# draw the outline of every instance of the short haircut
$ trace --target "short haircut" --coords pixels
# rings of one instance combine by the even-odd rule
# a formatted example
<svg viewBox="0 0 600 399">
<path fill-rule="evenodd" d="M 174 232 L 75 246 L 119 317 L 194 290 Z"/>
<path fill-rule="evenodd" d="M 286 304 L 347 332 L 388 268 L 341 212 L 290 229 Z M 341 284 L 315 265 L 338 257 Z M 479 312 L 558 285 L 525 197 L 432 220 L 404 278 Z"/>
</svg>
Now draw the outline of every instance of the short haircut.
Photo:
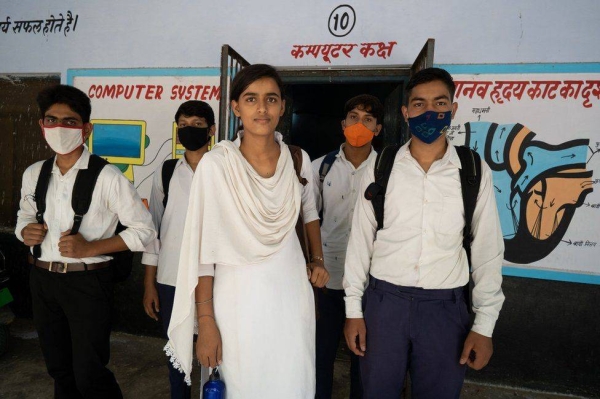
<svg viewBox="0 0 600 399">
<path fill-rule="evenodd" d="M 82 91 L 72 86 L 64 85 L 56 85 L 47 88 L 38 93 L 36 100 L 40 109 L 41 117 L 43 120 L 48 109 L 56 104 L 64 104 L 81 117 L 83 123 L 89 123 L 91 112 L 91 103 L 89 97 Z"/>
<path fill-rule="evenodd" d="M 283 99 L 284 91 L 284 86 L 281 78 L 274 67 L 266 64 L 254 64 L 245 67 L 237 72 L 232 82 L 230 93 L 230 101 L 239 101 L 239 98 L 244 91 L 254 82 L 263 78 L 271 78 L 275 81 L 279 88 L 281 96 Z"/>
<path fill-rule="evenodd" d="M 374 96 L 366 94 L 362 94 L 352 98 L 346 102 L 344 109 L 346 116 L 351 111 L 356 108 L 363 111 L 371 113 L 375 117 L 378 125 L 383 123 L 384 108 L 382 104 L 378 98 Z"/>
<path fill-rule="evenodd" d="M 454 102 L 455 86 L 452 76 L 445 70 L 440 68 L 427 68 L 419 71 L 410 78 L 406 86 L 406 98 L 407 102 L 410 97 L 413 88 L 418 85 L 428 83 L 434 81 L 440 81 L 447 86 L 450 94 L 450 100 Z"/>
<path fill-rule="evenodd" d="M 194 116 L 206 119 L 209 128 L 215 124 L 215 119 L 214 112 L 210 105 L 205 102 L 197 100 L 191 100 L 181 104 L 178 109 L 175 115 L 175 122 L 179 123 L 179 116 L 192 117 Z"/>
</svg>

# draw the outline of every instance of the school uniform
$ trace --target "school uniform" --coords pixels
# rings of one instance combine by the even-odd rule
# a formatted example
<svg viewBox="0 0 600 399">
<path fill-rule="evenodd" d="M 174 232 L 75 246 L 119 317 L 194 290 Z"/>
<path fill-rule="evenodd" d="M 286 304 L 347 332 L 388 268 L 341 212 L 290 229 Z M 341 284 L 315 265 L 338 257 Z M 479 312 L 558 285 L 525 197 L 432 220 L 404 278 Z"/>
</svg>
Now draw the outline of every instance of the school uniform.
<svg viewBox="0 0 600 399">
<path fill-rule="evenodd" d="M 469 331 L 470 319 L 462 290 L 469 280 L 468 262 L 463 246 L 464 210 L 459 173 L 461 163 L 454 147 L 449 143 L 446 153 L 425 172 L 409 152 L 410 140 L 396 154 L 386 193 L 383 229 L 378 231 L 372 204 L 361 195 L 357 200 L 345 263 L 344 287 L 346 294 L 346 317 L 351 318 L 364 318 L 367 330 L 366 353 L 360 364 L 365 398 L 385 399 L 399 396 L 407 368 L 411 371 L 413 397 L 436 398 L 459 397 L 466 367 L 458 364 L 465 339 Z M 481 183 L 472 223 L 472 275 L 475 285 L 472 295 L 475 318 L 471 330 L 490 338 L 504 298 L 501 287 L 501 270 L 504 246 L 496 205 L 490 168 L 482 161 Z M 374 181 L 373 166 L 368 167 L 361 184 L 361 193 Z"/>
<path fill-rule="evenodd" d="M 194 173 L 184 156 L 176 164 L 169 185 L 168 201 L 165 209 L 163 202 L 165 195 L 162 177 L 163 162 L 154 174 L 149 207 L 153 222 L 160 234 L 146 249 L 142 258 L 142 264 L 157 267 L 156 279 L 163 330 L 166 338 L 171 316 L 176 287 L 179 256 L 186 217 L 191 185 Z M 191 390 L 184 380 L 184 374 L 175 369 L 169 360 L 167 361 L 169 370 L 169 379 L 171 387 L 171 398 L 190 398 Z"/>
<path fill-rule="evenodd" d="M 79 169 L 87 169 L 90 157 L 88 150 L 84 147 L 83 153 L 73 167 L 63 176 L 54 160 L 46 198 L 46 210 L 43 218 L 49 229 L 41 245 L 41 255 L 37 260 L 30 255 L 29 260 L 32 265 L 30 277 L 34 323 L 38 333 L 48 372 L 55 379 L 54 392 L 55 398 L 121 398 L 121 392 L 113 374 L 106 366 L 110 355 L 110 341 L 112 293 L 113 288 L 112 271 L 108 264 L 110 257 L 106 255 L 75 259 L 61 256 L 58 245 L 62 233 L 72 228 L 74 213 L 70 204 L 73 188 Z M 83 218 L 79 232 L 88 242 L 112 237 L 119 221 L 128 228 L 118 234 L 131 251 L 143 251 L 155 236 L 151 217 L 133 186 L 115 166 L 107 165 L 100 172 L 89 209 Z M 20 205 L 15 233 L 18 239 L 23 242 L 22 229 L 30 223 L 37 223 L 36 216 L 35 187 L 44 161 L 40 161 L 27 168 L 23 176 Z"/>
<path fill-rule="evenodd" d="M 368 167 L 374 165 L 377 154 L 373 148 L 368 157 L 356 168 L 346 157 L 344 151 L 345 142 L 341 147 L 323 182 L 320 181 L 320 170 L 325 156 L 312 161 L 313 180 L 318 187 L 315 191 L 317 208 L 322 213 L 321 234 L 325 267 L 330 276 L 326 290 L 317 290 L 318 317 L 316 327 L 316 368 L 317 378 L 316 398 L 331 398 L 332 392 L 334 363 L 345 320 L 343 281 L 344 266 L 353 213 L 357 198 L 360 194 L 360 183 L 364 174 Z M 362 398 L 357 355 L 351 354 L 351 398 Z"/>
</svg>

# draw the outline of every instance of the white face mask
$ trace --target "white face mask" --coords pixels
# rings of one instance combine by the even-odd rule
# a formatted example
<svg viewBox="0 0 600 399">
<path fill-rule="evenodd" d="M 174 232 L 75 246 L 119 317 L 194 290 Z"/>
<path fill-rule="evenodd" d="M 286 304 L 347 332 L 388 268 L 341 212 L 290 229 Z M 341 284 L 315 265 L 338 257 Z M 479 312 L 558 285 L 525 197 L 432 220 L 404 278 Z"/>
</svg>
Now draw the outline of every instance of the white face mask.
<svg viewBox="0 0 600 399">
<path fill-rule="evenodd" d="M 69 154 L 83 144 L 83 129 L 80 127 L 54 126 L 56 127 L 43 127 L 44 136 L 48 144 L 55 153 L 62 155 Z"/>
</svg>

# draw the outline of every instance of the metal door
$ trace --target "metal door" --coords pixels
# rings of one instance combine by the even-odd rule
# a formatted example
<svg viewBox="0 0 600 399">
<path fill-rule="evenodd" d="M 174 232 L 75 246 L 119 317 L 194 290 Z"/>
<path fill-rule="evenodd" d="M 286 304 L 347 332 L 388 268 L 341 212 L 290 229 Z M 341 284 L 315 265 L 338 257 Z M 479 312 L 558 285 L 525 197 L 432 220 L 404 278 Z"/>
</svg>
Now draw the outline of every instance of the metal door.
<svg viewBox="0 0 600 399">
<path fill-rule="evenodd" d="M 234 138 L 240 124 L 239 119 L 233 113 L 230 107 L 230 101 L 229 94 L 232 81 L 236 74 L 243 68 L 250 65 L 243 57 L 227 44 L 222 46 L 221 57 L 220 95 L 219 114 L 219 120 L 218 141 L 225 140 L 230 140 Z"/>
</svg>

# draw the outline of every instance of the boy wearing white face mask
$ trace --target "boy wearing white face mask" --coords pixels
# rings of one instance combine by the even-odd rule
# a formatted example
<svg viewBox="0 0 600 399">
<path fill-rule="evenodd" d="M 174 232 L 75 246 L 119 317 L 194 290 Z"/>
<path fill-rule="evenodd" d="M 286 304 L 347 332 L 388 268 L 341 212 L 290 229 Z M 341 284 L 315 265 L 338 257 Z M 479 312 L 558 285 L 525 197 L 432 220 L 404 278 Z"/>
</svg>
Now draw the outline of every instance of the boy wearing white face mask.
<svg viewBox="0 0 600 399">
<path fill-rule="evenodd" d="M 45 140 L 55 153 L 45 199 L 45 210 L 38 210 L 35 198 L 36 185 L 45 161 L 34 163 L 24 172 L 20 205 L 15 235 L 32 249 L 27 258 L 31 266 L 30 281 L 34 321 L 49 374 L 54 378 L 54 398 L 123 398 L 113 373 L 106 367 L 110 353 L 110 331 L 113 278 L 107 254 L 125 250 L 140 251 L 155 238 L 155 233 L 151 217 L 134 188 L 115 166 L 107 165 L 102 168 L 95 183 L 92 200 L 76 234 L 71 234 L 75 215 L 71 204 L 73 188 L 79 171 L 88 169 L 91 155 L 85 147 L 84 142 L 93 130 L 90 121 L 91 107 L 89 97 L 74 87 L 59 85 L 40 91 L 37 100 L 41 113 L 40 126 Z M 116 236 L 115 229 L 119 221 L 127 228 Z"/>
<path fill-rule="evenodd" d="M 374 163 L 377 155 L 371 144 L 382 128 L 383 106 L 377 98 L 363 93 L 347 101 L 344 108 L 345 117 L 341 124 L 346 140 L 338 149 L 312 162 L 314 180 L 318 185 L 316 205 L 322 214 L 321 232 L 325 267 L 331 276 L 326 290 L 319 290 L 317 294 L 319 316 L 316 325 L 316 399 L 328 399 L 332 398 L 333 370 L 337 350 L 345 321 L 344 296 L 342 281 L 346 251 L 353 213 L 358 193 L 358 185 L 367 166 Z M 358 357 L 351 354 L 351 386 L 350 399 L 362 398 L 358 366 Z"/>
</svg>

